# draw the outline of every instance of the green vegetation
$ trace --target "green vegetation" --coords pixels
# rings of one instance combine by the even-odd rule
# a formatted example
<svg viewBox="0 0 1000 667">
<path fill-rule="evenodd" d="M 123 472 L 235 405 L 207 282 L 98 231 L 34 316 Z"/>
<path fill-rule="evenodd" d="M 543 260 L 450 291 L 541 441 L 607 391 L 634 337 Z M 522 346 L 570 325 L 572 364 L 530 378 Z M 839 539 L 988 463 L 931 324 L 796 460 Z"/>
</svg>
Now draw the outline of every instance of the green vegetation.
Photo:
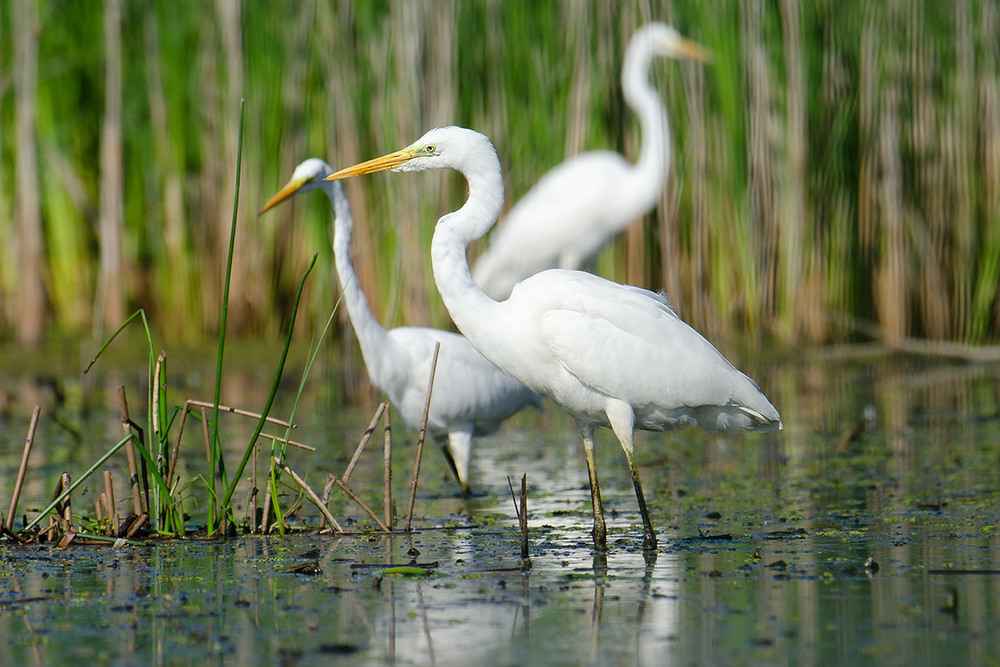
<svg viewBox="0 0 1000 667">
<path fill-rule="evenodd" d="M 229 307 L 229 333 L 278 337 L 291 320 L 299 278 L 318 251 L 317 276 L 305 285 L 295 334 L 304 338 L 322 325 L 337 297 L 329 247 L 330 211 L 317 198 L 258 220 L 256 210 L 305 156 L 316 155 L 342 166 L 406 145 L 431 126 L 452 123 L 474 127 L 492 136 L 504 165 L 510 202 L 570 153 L 608 148 L 636 157 L 640 137 L 636 121 L 622 101 L 618 79 L 624 46 L 634 29 L 651 18 L 666 20 L 716 53 L 713 65 L 657 63 L 652 77 L 671 111 L 676 159 L 662 206 L 602 254 L 597 269 L 609 277 L 666 290 L 688 321 L 716 341 L 775 339 L 792 343 L 921 337 L 969 342 L 995 341 L 1000 330 L 1000 58 L 995 45 L 1000 19 L 998 0 L 744 3 L 737 0 L 603 3 L 367 2 L 325 3 L 197 3 L 190 1 L 67 3 L 46 0 L 0 6 L 0 340 L 35 341 L 47 336 L 90 334 L 101 340 L 131 312 L 144 309 L 154 330 L 171 340 L 201 340 L 218 334 L 233 193 L 240 99 L 246 104 L 243 170 Z M 358 225 L 354 235 L 361 281 L 383 323 L 449 326 L 429 271 L 431 221 L 460 202 L 465 185 L 452 174 L 410 179 L 372 178 L 345 183 Z"/>
<path fill-rule="evenodd" d="M 18 540 L 53 538 L 53 530 L 61 528 L 59 544 L 63 547 L 76 537 L 72 524 L 71 494 L 93 476 L 117 452 L 124 447 L 128 458 L 130 487 L 134 512 L 119 526 L 110 471 L 104 470 L 105 489 L 95 502 L 94 520 L 80 516 L 88 525 L 85 530 L 86 537 L 100 540 L 134 536 L 148 521 L 148 530 L 164 535 L 183 536 L 187 534 L 184 505 L 188 501 L 187 486 L 174 476 L 184 425 L 189 413 L 189 403 L 174 408 L 168 416 L 165 354 L 156 355 L 148 321 L 144 310 L 138 310 L 121 324 L 101 347 L 84 372 L 89 371 L 115 339 L 134 321 L 142 321 L 148 348 L 148 420 L 145 429 L 132 420 L 123 385 L 118 387 L 124 436 L 72 483 L 69 473 L 64 472 L 50 504 L 25 525 L 22 538 L 11 532 L 39 412 L 36 407 L 9 512 L 2 531 Z M 234 509 L 234 494 L 253 455 L 252 494 L 256 495 L 257 449 L 284 372 L 303 289 L 316 261 L 315 254 L 304 274 L 296 293 L 284 345 L 266 402 L 230 481 L 225 464 L 219 430 L 220 400 L 235 239 L 237 230 L 243 137 L 243 108 L 241 104 L 237 144 L 235 190 L 220 315 L 214 398 L 210 421 L 206 410 L 201 410 L 209 468 L 200 476 L 210 495 L 204 533 L 210 536 L 235 533 L 238 522 Z M 281 441 L 272 436 L 265 508 L 274 510 L 276 528 L 283 533 L 286 528 L 279 501 L 279 480 L 291 426 L 291 422 L 280 422 L 286 425 L 286 437 Z M 251 517 L 244 530 L 257 531 L 256 502 L 250 508 Z M 50 519 L 50 530 L 30 532 L 46 518 Z M 299 386 L 300 395 L 308 373 L 308 367 Z M 141 457 L 141 470 L 136 458 L 136 451 Z M 176 425 L 176 435 L 171 435 L 171 428 Z M 265 509 L 265 524 L 270 517 Z"/>
</svg>

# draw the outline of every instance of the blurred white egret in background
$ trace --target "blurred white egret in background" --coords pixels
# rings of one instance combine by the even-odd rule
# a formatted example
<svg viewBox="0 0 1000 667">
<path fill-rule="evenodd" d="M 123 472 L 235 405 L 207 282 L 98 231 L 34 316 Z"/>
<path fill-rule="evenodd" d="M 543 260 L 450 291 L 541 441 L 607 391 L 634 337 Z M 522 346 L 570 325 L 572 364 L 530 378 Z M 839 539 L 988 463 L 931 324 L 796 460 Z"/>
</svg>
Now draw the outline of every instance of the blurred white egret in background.
<svg viewBox="0 0 1000 667">
<path fill-rule="evenodd" d="M 625 100 L 638 116 L 642 133 L 642 144 L 638 161 L 633 166 L 620 154 L 610 151 L 586 152 L 568 159 L 545 174 L 532 189 L 519 200 L 496 226 L 489 238 L 489 246 L 474 264 L 473 277 L 486 293 L 497 300 L 506 298 L 516 282 L 547 268 L 581 269 L 594 257 L 601 247 L 630 223 L 654 208 L 661 195 L 669 169 L 671 146 L 668 114 L 656 90 L 649 84 L 648 72 L 654 57 L 683 57 L 706 61 L 710 55 L 704 48 L 679 36 L 675 29 L 661 23 L 651 23 L 639 29 L 628 44 L 622 71 L 622 87 Z"/>
</svg>

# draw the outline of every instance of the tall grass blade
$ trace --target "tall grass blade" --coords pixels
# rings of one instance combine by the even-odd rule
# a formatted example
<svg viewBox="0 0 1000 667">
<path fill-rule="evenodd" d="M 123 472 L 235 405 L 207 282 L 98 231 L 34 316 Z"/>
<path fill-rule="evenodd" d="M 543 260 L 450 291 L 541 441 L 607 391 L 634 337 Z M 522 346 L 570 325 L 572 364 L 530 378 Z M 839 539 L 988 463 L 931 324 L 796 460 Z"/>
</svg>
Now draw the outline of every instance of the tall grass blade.
<svg viewBox="0 0 1000 667">
<path fill-rule="evenodd" d="M 291 319 L 289 323 L 284 345 L 275 373 L 274 379 L 264 407 L 261 411 L 261 415 L 245 450 L 241 460 L 234 473 L 232 481 L 226 490 L 222 500 L 222 511 L 232 519 L 231 501 L 237 485 L 265 424 L 278 389 L 293 337 L 295 321 L 304 286 L 307 278 L 315 265 L 318 255 L 314 255 L 309 265 L 303 274 L 296 295 Z"/>
<path fill-rule="evenodd" d="M 214 533 L 219 518 L 215 501 L 216 469 L 223 488 L 228 485 L 219 437 L 218 422 L 222 375 L 233 263 L 238 217 L 242 159 L 245 100 L 240 100 L 240 118 L 237 145 L 235 185 L 223 295 L 220 313 L 219 336 L 211 429 L 210 452 L 210 467 L 212 499 L 208 528 L 210 534 Z"/>
</svg>

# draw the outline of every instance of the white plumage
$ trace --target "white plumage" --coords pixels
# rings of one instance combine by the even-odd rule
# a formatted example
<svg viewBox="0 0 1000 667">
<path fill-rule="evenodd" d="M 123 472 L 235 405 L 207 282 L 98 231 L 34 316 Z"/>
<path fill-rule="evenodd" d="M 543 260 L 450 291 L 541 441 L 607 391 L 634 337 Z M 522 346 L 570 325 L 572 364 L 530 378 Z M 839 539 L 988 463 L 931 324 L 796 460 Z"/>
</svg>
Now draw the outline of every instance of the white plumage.
<svg viewBox="0 0 1000 667">
<path fill-rule="evenodd" d="M 657 541 L 648 515 L 633 449 L 633 429 L 665 430 L 689 424 L 722 431 L 741 429 L 769 432 L 782 428 L 779 414 L 751 379 L 733 367 L 708 341 L 677 317 L 660 295 L 577 271 L 551 269 L 529 277 L 515 286 L 507 300 L 498 302 L 486 295 L 472 279 L 466 254 L 469 243 L 486 233 L 502 208 L 503 188 L 499 160 L 487 136 L 458 126 L 433 129 L 407 148 L 334 173 L 332 179 L 384 170 L 411 171 L 448 168 L 460 171 L 469 183 L 469 196 L 463 207 L 439 219 L 432 239 L 432 262 L 436 284 L 456 325 L 488 359 L 530 388 L 551 398 L 575 418 L 584 439 L 594 511 L 594 542 L 600 551 L 606 548 L 606 530 L 594 452 L 594 430 L 599 425 L 613 428 L 628 462 L 644 526 L 644 548 L 654 551 Z"/>
<path fill-rule="evenodd" d="M 582 269 L 604 245 L 632 222 L 653 209 L 661 194 L 669 171 L 671 148 L 668 116 L 656 90 L 649 84 L 648 71 L 654 57 L 667 56 L 707 59 L 707 51 L 682 37 L 672 28 L 662 23 L 651 23 L 639 29 L 628 44 L 622 71 L 622 87 L 625 100 L 638 116 L 642 132 L 642 142 L 639 158 L 633 166 L 619 153 L 608 151 L 593 151 L 574 156 L 550 170 L 511 209 L 491 233 L 488 247 L 473 266 L 473 277 L 486 293 L 496 299 L 505 299 L 518 281 L 548 268 Z"/>
</svg>

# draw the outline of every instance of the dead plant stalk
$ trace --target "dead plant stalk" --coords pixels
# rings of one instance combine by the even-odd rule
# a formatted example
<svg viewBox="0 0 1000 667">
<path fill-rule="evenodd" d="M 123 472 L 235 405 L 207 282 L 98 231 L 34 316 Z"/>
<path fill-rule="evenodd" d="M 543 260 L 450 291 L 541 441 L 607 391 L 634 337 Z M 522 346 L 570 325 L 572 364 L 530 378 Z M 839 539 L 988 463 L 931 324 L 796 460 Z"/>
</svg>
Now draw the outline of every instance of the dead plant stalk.
<svg viewBox="0 0 1000 667">
<path fill-rule="evenodd" d="M 413 477 L 411 481 L 406 525 L 405 530 L 410 533 L 412 525 L 412 518 L 416 491 L 419 475 L 422 451 L 426 433 L 426 427 L 433 388 L 435 372 L 441 343 L 437 342 L 435 346 L 431 362 L 431 367 L 423 414 L 417 444 Z"/>
<path fill-rule="evenodd" d="M 8 531 L 12 529 L 13 519 L 16 513 L 20 494 L 22 488 L 28 462 L 33 443 L 41 408 L 36 405 L 34 409 L 32 418 L 29 426 L 21 461 L 12 495 L 8 513 L 5 522 L 5 526 Z"/>
</svg>

